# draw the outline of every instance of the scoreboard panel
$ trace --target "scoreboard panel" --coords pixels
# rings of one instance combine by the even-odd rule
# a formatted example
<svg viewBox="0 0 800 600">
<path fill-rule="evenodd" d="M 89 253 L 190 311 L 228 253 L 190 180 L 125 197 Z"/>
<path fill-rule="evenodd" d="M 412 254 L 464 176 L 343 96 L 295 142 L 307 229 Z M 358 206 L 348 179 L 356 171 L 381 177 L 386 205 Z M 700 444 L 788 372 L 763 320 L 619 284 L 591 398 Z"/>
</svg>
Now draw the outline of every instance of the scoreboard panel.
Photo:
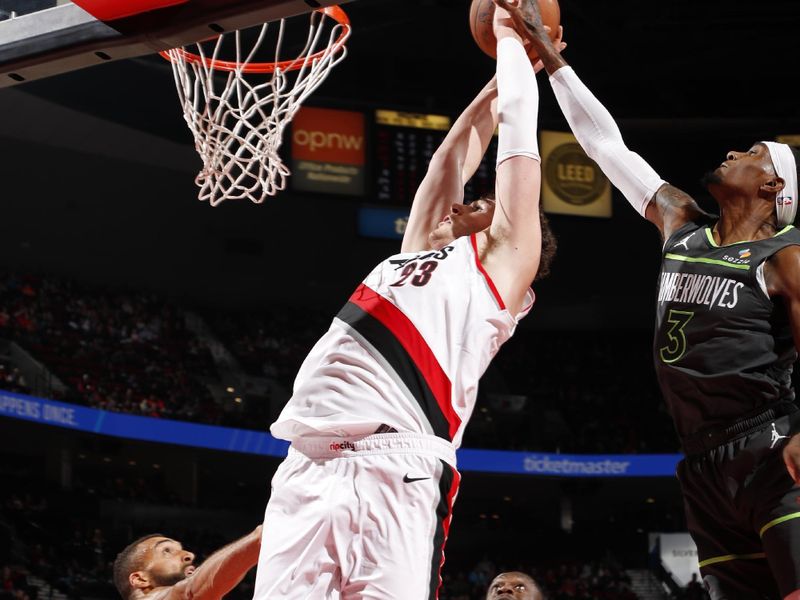
<svg viewBox="0 0 800 600">
<path fill-rule="evenodd" d="M 381 205 L 410 207 L 415 193 L 423 178 L 434 153 L 444 139 L 451 125 L 451 118 L 442 115 L 410 113 L 379 109 L 374 115 L 372 154 L 373 194 L 367 201 Z M 494 180 L 494 165 L 496 154 L 496 138 L 494 138 L 475 175 L 465 189 L 465 199 L 469 201 L 492 188 Z"/>
</svg>

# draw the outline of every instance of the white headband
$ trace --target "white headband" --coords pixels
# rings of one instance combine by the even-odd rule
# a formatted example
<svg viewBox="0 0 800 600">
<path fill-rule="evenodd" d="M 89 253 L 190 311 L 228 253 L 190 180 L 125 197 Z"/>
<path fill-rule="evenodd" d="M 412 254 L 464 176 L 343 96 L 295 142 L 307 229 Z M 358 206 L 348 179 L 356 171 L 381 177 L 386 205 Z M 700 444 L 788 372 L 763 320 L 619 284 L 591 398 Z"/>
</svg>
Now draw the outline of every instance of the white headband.
<svg viewBox="0 0 800 600">
<path fill-rule="evenodd" d="M 797 166 L 792 150 L 787 144 L 766 141 L 762 143 L 768 148 L 777 177 L 783 178 L 785 184 L 783 190 L 776 195 L 776 212 L 778 225 L 782 227 L 793 223 L 797 212 L 798 195 Z"/>
</svg>

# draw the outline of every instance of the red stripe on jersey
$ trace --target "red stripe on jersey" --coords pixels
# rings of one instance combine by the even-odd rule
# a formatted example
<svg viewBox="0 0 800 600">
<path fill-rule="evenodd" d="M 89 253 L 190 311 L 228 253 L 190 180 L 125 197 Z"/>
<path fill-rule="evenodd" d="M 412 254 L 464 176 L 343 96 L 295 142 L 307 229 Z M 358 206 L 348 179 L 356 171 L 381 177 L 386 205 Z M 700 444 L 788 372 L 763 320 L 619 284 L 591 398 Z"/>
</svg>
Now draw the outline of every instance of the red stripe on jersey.
<svg viewBox="0 0 800 600">
<path fill-rule="evenodd" d="M 439 593 L 442 585 L 441 572 L 445 562 L 445 557 L 444 548 L 449 535 L 449 530 L 452 519 L 454 502 L 459 488 L 460 480 L 460 475 L 458 471 L 449 465 L 445 466 L 451 469 L 453 476 L 453 480 L 450 488 L 447 494 L 447 504 L 449 508 L 448 515 L 443 521 L 444 538 L 441 549 L 441 561 L 439 569 L 439 584 L 436 591 L 436 598 L 438 599 Z"/>
<path fill-rule="evenodd" d="M 355 291 L 349 301 L 356 305 L 383 324 L 395 337 L 409 355 L 425 380 L 434 396 L 438 405 L 448 424 L 450 440 L 454 439 L 462 421 L 455 412 L 451 402 L 451 383 L 432 351 L 412 322 L 396 306 L 373 290 L 362 283 Z"/>
<path fill-rule="evenodd" d="M 471 234 L 470 239 L 474 253 L 476 265 L 478 269 L 483 275 L 501 310 L 505 310 L 506 307 L 494 283 L 482 264 L 479 258 L 477 245 L 476 234 Z"/>
</svg>

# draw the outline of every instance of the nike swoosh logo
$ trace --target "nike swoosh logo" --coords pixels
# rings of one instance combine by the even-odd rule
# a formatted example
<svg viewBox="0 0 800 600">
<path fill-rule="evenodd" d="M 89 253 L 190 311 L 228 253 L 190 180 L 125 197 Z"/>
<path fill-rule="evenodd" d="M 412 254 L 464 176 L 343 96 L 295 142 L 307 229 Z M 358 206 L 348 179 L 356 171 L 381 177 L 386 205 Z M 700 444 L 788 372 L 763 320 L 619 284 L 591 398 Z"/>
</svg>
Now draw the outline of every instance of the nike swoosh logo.
<svg viewBox="0 0 800 600">
<path fill-rule="evenodd" d="M 403 478 L 403 482 L 405 483 L 409 483 L 424 480 L 430 479 L 432 477 L 420 477 L 412 478 L 407 475 L 409 474 L 406 474 Z"/>
</svg>

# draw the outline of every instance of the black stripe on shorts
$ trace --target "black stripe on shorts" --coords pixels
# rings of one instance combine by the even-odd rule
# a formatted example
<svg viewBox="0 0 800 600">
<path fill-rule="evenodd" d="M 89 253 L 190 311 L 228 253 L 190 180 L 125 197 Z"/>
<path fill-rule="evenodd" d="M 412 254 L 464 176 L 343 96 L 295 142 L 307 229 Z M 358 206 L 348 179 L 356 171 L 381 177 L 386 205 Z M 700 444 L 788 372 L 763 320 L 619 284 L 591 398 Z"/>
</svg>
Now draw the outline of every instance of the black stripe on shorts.
<svg viewBox="0 0 800 600">
<path fill-rule="evenodd" d="M 436 518 L 437 524 L 433 541 L 433 547 L 430 579 L 429 600 L 437 600 L 440 582 L 440 577 L 444 556 L 444 546 L 446 541 L 444 525 L 451 512 L 451 500 L 450 496 L 454 481 L 455 474 L 453 468 L 447 463 L 441 460 L 442 470 L 442 475 L 439 481 L 440 498 L 436 510 Z"/>
</svg>

